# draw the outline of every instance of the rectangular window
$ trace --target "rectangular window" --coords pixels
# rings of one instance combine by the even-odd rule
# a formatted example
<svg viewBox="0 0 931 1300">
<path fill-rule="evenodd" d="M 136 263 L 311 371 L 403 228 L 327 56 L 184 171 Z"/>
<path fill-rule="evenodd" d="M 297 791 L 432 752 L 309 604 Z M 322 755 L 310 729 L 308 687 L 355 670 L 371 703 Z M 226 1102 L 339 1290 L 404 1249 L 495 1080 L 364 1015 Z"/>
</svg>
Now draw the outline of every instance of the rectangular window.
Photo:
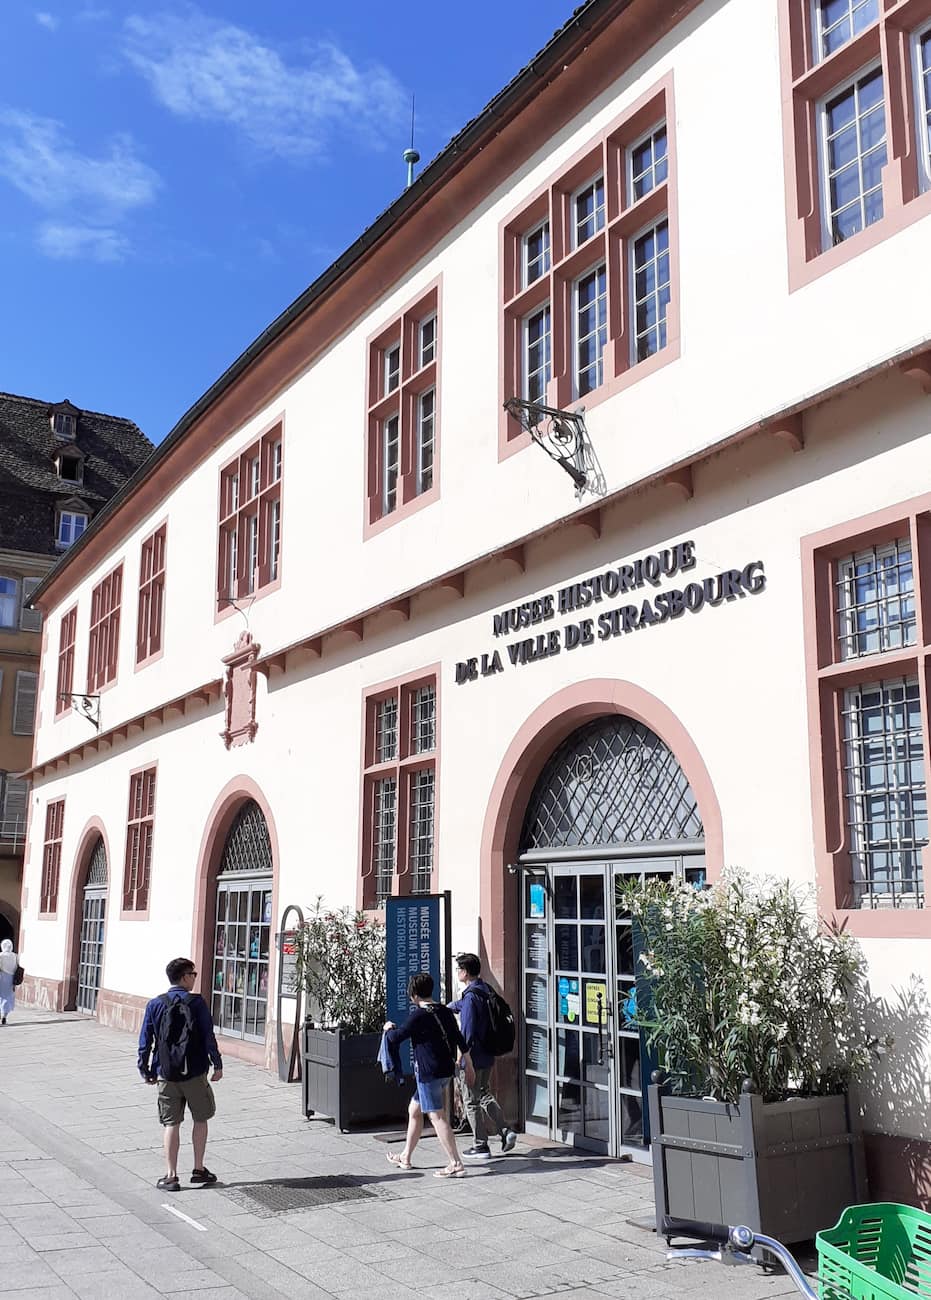
<svg viewBox="0 0 931 1300">
<path fill-rule="evenodd" d="M 88 660 L 87 691 L 92 694 L 116 679 L 117 674 L 120 624 L 122 578 L 122 564 L 93 588 L 92 592 Z"/>
<path fill-rule="evenodd" d="M 919 152 L 923 160 L 924 173 L 921 179 L 924 187 L 931 183 L 931 28 L 916 36 L 914 45 L 915 61 L 915 78 L 917 102 L 917 114 L 919 126 Z"/>
<path fill-rule="evenodd" d="M 12 722 L 12 731 L 14 735 L 33 735 L 35 728 L 36 702 L 38 673 L 17 670 L 15 681 L 15 689 Z"/>
<path fill-rule="evenodd" d="M 74 651 L 76 636 L 77 607 L 74 607 L 62 617 L 60 623 L 56 691 L 56 717 L 70 710 L 73 688 L 74 662 Z"/>
<path fill-rule="evenodd" d="M 502 224 L 502 363 L 500 375 L 499 457 L 511 454 L 509 443 L 526 441 L 526 430 L 510 398 L 567 409 L 581 397 L 590 406 L 624 388 L 641 376 L 679 356 L 679 305 L 677 298 L 676 182 L 673 89 L 671 73 L 591 142 L 590 146 Z M 639 301 L 634 299 L 635 262 L 642 290 Z M 637 316 L 643 323 L 638 337 Z"/>
<path fill-rule="evenodd" d="M 362 906 L 379 907 L 395 888 L 402 893 L 427 893 L 431 890 L 434 861 L 437 728 L 437 681 L 434 674 L 378 688 L 366 698 L 363 788 L 363 831 Z"/>
<path fill-rule="evenodd" d="M 435 391 L 435 389 L 429 389 L 419 397 L 417 443 L 417 461 L 416 470 L 418 494 L 428 491 L 433 483 Z"/>
<path fill-rule="evenodd" d="M 40 913 L 53 914 L 57 911 L 63 830 L 64 799 L 47 803 L 40 894 Z"/>
<path fill-rule="evenodd" d="M 377 530 L 383 521 L 396 520 L 436 499 L 439 490 L 438 457 L 440 411 L 437 399 L 442 332 L 438 285 L 434 286 L 387 324 L 368 344 L 368 415 L 366 449 L 367 486 L 366 529 Z"/>
<path fill-rule="evenodd" d="M 282 428 L 278 423 L 221 470 L 220 483 L 220 510 L 217 573 L 217 602 L 220 613 L 229 609 L 242 597 L 259 595 L 272 583 L 279 579 L 281 566 Z"/>
<path fill-rule="evenodd" d="M 551 345 L 551 311 L 549 303 L 527 317 L 524 325 L 524 366 L 525 383 L 524 396 L 528 401 L 545 403 L 548 385 L 552 374 Z"/>
<path fill-rule="evenodd" d="M 915 589 L 910 540 L 905 536 L 892 542 L 847 556 L 837 562 L 836 595 L 840 657 L 846 660 L 912 645 L 916 639 Z"/>
<path fill-rule="evenodd" d="M 545 221 L 532 231 L 524 235 L 522 243 L 523 265 L 522 281 L 525 288 L 550 270 L 550 228 L 549 221 Z"/>
<path fill-rule="evenodd" d="M 575 286 L 575 301 L 576 369 L 575 384 L 576 396 L 580 397 L 600 386 L 603 381 L 603 355 L 607 340 L 607 278 L 606 267 L 602 265 L 579 279 Z"/>
<path fill-rule="evenodd" d="M 62 549 L 67 548 L 83 534 L 87 527 L 88 519 L 86 514 L 63 511 L 59 514 L 58 523 L 57 546 Z"/>
<path fill-rule="evenodd" d="M 21 609 L 19 625 L 22 631 L 37 632 L 41 630 L 42 618 L 40 611 L 28 608 L 28 603 L 33 593 L 43 580 L 37 577 L 25 577 L 22 581 Z"/>
<path fill-rule="evenodd" d="M 162 649 L 167 525 L 162 525 L 152 536 L 143 542 L 140 557 L 140 578 L 137 621 L 136 663 L 140 664 Z"/>
<path fill-rule="evenodd" d="M 886 132 L 882 69 L 875 67 L 827 102 L 824 109 L 826 217 L 831 241 L 837 244 L 883 217 L 882 170 L 886 162 Z"/>
<path fill-rule="evenodd" d="M 19 585 L 18 580 L 8 577 L 0 577 L 0 628 L 7 628 L 12 629 L 16 627 L 19 608 Z"/>
<path fill-rule="evenodd" d="M 636 239 L 633 244 L 632 261 L 634 318 L 633 325 L 635 360 L 640 361 L 667 345 L 666 323 L 667 311 L 670 298 L 670 263 L 667 219 L 663 219 Z"/>
<path fill-rule="evenodd" d="M 573 195 L 573 230 L 575 246 L 578 247 L 592 237 L 596 232 L 605 226 L 605 200 L 604 177 L 599 176 Z"/>
<path fill-rule="evenodd" d="M 827 57 L 876 20 L 879 15 L 879 0 L 816 0 L 816 11 L 821 57 Z"/>
<path fill-rule="evenodd" d="M 130 786 L 123 885 L 123 911 L 146 911 L 148 904 L 152 859 L 156 778 L 155 767 L 131 775 Z"/>
<path fill-rule="evenodd" d="M 847 813 L 855 904 L 860 907 L 879 908 L 916 907 L 923 903 L 921 847 L 929 841 L 918 678 L 900 678 L 860 685 L 845 692 L 843 710 Z"/>
</svg>

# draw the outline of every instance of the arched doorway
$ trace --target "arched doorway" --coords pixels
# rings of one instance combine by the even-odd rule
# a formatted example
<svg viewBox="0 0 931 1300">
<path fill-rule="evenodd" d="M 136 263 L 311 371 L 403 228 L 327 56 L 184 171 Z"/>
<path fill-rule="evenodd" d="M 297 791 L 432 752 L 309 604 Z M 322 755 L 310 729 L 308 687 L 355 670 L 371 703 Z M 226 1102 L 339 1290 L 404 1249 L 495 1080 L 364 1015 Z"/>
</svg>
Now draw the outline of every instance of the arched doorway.
<svg viewBox="0 0 931 1300">
<path fill-rule="evenodd" d="M 76 1009 L 90 1015 L 95 1015 L 102 978 L 106 918 L 106 905 L 108 882 L 108 868 L 106 850 L 102 836 L 98 836 L 91 852 L 82 896 L 77 971 Z"/>
<path fill-rule="evenodd" d="M 14 943 L 14 951 L 16 947 L 16 929 L 13 923 L 1 909 L 0 912 L 0 942 L 7 939 Z"/>
<path fill-rule="evenodd" d="M 273 858 L 268 826 L 259 804 L 250 798 L 239 807 L 228 831 L 218 867 L 212 941 L 213 967 L 211 980 L 213 1017 L 218 1031 L 227 1036 L 254 1041 L 264 1041 L 267 1020 L 269 965 L 273 899 Z"/>
<path fill-rule="evenodd" d="M 700 886 L 705 880 L 704 830 L 695 794 L 670 747 L 642 721 L 616 713 L 590 720 L 567 736 L 544 765 L 528 802 L 519 844 L 518 864 L 521 878 L 521 979 L 524 1031 L 522 1070 L 523 1107 L 526 1130 L 608 1155 L 645 1148 L 650 1140 L 645 1092 L 652 1066 L 642 1038 L 629 1019 L 635 1005 L 638 956 L 636 931 L 618 899 L 618 887 L 632 877 L 677 876 Z"/>
</svg>

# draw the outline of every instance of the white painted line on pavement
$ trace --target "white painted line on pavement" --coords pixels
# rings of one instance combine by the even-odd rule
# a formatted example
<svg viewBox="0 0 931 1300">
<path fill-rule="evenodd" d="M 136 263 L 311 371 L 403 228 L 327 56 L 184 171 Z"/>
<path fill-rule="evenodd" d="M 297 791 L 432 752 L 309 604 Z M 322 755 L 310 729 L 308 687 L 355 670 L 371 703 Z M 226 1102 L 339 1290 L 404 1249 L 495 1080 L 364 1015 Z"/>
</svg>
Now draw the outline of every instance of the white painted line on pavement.
<svg viewBox="0 0 931 1300">
<path fill-rule="evenodd" d="M 197 1230 L 205 1232 L 208 1230 L 206 1226 L 199 1223 L 170 1204 L 164 1203 L 160 1207 L 175 1215 L 189 1224 Z"/>
</svg>

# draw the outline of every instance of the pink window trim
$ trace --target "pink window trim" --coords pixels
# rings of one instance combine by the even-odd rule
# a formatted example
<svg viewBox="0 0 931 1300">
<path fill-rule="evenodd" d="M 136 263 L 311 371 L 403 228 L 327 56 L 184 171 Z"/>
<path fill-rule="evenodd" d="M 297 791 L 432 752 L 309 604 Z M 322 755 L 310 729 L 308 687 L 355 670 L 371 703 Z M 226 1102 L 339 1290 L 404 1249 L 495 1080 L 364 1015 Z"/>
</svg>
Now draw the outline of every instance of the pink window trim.
<svg viewBox="0 0 931 1300">
<path fill-rule="evenodd" d="M 779 0 L 780 69 L 783 107 L 784 171 L 787 226 L 789 292 L 795 291 L 931 213 L 931 189 L 922 187 L 918 151 L 915 90 L 911 46 L 912 35 L 931 15 L 931 0 L 880 0 L 881 18 L 826 58 L 814 59 L 811 0 Z M 883 218 L 835 246 L 823 248 L 823 205 L 821 186 L 819 103 L 833 89 L 871 62 L 882 64 L 887 133 L 887 162 L 883 170 Z"/>
<path fill-rule="evenodd" d="M 123 563 L 122 561 L 92 589 L 88 650 L 87 675 L 87 693 L 94 694 L 116 683 L 118 670 L 123 578 Z M 105 601 L 107 606 L 100 611 Z"/>
<path fill-rule="evenodd" d="M 257 554 L 266 557 L 266 562 L 260 562 L 255 588 L 249 595 L 254 601 L 263 598 L 281 588 L 283 571 L 283 487 L 285 468 L 286 415 L 284 410 L 242 445 L 239 451 L 222 465 L 218 477 L 217 518 L 218 519 L 215 624 L 237 613 L 235 606 L 223 598 L 225 591 L 228 529 L 233 516 L 225 510 L 228 474 L 238 463 L 241 475 L 246 462 L 258 455 L 260 463 L 260 492 L 243 502 L 240 484 L 240 505 L 235 514 L 240 548 L 237 568 L 243 559 L 242 525 L 247 516 L 257 512 L 259 520 Z M 279 546 L 276 578 L 269 577 L 270 566 L 267 561 L 271 509 L 276 500 L 279 508 Z M 275 443 L 281 444 L 281 471 L 277 480 L 272 479 L 271 455 Z"/>
<path fill-rule="evenodd" d="M 77 604 L 61 616 L 59 627 L 59 648 L 56 681 L 56 696 L 54 712 L 55 721 L 71 713 L 71 699 L 63 700 L 63 696 L 70 696 L 74 689 L 74 657 L 76 640 Z"/>
<path fill-rule="evenodd" d="M 822 910 L 858 938 L 931 938 L 931 911 L 927 890 L 931 877 L 931 845 L 922 849 L 922 868 L 926 894 L 923 909 L 873 909 L 842 906 L 850 887 L 851 872 L 845 813 L 840 706 L 844 688 L 855 683 L 908 674 L 918 675 L 926 781 L 931 765 L 929 710 L 931 703 L 931 494 L 924 495 L 803 538 L 801 545 L 810 767 L 817 888 Z M 837 560 L 865 547 L 878 545 L 903 535 L 910 536 L 915 577 L 917 634 L 916 645 L 848 661 L 839 660 L 834 622 L 834 573 Z"/>
<path fill-rule="evenodd" d="M 60 884 L 61 860 L 65 798 L 61 798 L 47 802 L 40 886 L 39 919 L 56 917 Z"/>
<path fill-rule="evenodd" d="M 530 437 L 502 407 L 508 396 L 522 396 L 522 327 L 527 315 L 546 300 L 551 304 L 551 349 L 553 377 L 547 387 L 547 404 L 565 408 L 581 400 L 587 411 L 677 359 L 680 355 L 679 262 L 674 77 L 670 71 L 579 151 L 541 187 L 501 222 L 499 229 L 499 277 L 501 300 L 499 327 L 499 405 L 498 462 L 529 445 Z M 642 362 L 632 361 L 629 261 L 632 242 L 648 225 L 664 215 L 668 223 L 671 293 L 666 316 L 667 344 Z M 579 400 L 573 397 L 571 296 L 574 279 L 602 260 L 607 263 L 608 333 L 602 383 Z M 627 151 L 662 121 L 666 125 L 668 177 L 642 198 L 627 203 Z M 570 208 L 573 192 L 600 170 L 605 180 L 605 226 L 578 248 L 571 249 Z M 520 288 L 522 236 L 547 216 L 550 223 L 551 269 L 525 289 Z"/>
<path fill-rule="evenodd" d="M 164 652 L 165 594 L 165 584 L 167 568 L 167 520 L 163 520 L 143 541 L 140 548 L 139 588 L 138 593 L 136 641 L 134 661 L 135 671 L 139 671 L 162 658 Z M 153 597 L 158 599 L 157 629 L 153 635 L 151 608 Z M 161 544 L 161 568 L 150 568 L 145 578 L 147 554 L 150 566 L 154 564 L 158 556 L 158 544 L 160 538 Z"/>
<path fill-rule="evenodd" d="M 441 355 L 444 344 L 442 312 L 442 278 L 441 274 L 366 341 L 367 374 L 366 391 L 366 432 L 364 448 L 365 494 L 363 524 L 363 541 L 368 540 L 435 502 L 440 498 Z M 426 492 L 416 494 L 416 459 L 417 403 L 420 395 L 432 388 L 434 392 L 433 437 L 433 482 Z M 399 415 L 399 466 L 396 508 L 388 514 L 381 515 L 382 455 L 380 428 L 383 421 L 395 414 Z M 418 344 L 418 325 L 432 315 L 437 319 L 433 361 L 420 369 L 413 364 Z M 401 345 L 400 385 L 389 394 L 383 392 L 383 358 L 385 349 L 397 342 Z"/>
<path fill-rule="evenodd" d="M 121 894 L 120 920 L 149 920 L 152 878 L 154 826 L 158 789 L 157 762 L 151 762 L 130 771 L 126 829 Z M 139 887 L 138 880 L 133 892 L 133 903 L 142 898 L 142 906 L 129 905 L 132 832 L 138 827 L 140 847 L 147 843 L 148 863 L 144 887 Z M 142 810 L 140 816 L 134 816 L 134 796 L 137 781 L 141 786 Z M 151 781 L 151 811 L 146 811 L 146 800 Z"/>
<path fill-rule="evenodd" d="M 359 851 L 360 870 L 357 885 L 357 907 L 372 915 L 381 915 L 384 910 L 376 906 L 374 896 L 374 871 L 372 838 L 373 820 L 370 814 L 370 803 L 375 782 L 387 776 L 397 775 L 395 838 L 396 842 L 395 869 L 392 894 L 408 894 L 410 890 L 408 827 L 409 773 L 430 768 L 434 774 L 432 893 L 438 888 L 438 865 L 440 790 L 441 716 L 441 664 L 433 664 L 415 672 L 364 689 L 362 704 Z M 409 702 L 414 691 L 423 685 L 433 685 L 435 693 L 435 745 L 432 751 L 422 754 L 409 754 Z M 393 695 L 398 697 L 398 758 L 382 763 L 374 763 L 375 704 Z"/>
</svg>

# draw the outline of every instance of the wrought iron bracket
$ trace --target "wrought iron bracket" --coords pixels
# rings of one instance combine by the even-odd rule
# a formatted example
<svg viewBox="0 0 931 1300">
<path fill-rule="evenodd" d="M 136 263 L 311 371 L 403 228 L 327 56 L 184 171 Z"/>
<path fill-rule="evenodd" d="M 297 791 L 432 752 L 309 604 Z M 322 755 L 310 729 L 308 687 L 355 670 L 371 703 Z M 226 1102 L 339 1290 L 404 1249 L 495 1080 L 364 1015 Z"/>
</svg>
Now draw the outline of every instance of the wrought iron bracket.
<svg viewBox="0 0 931 1300">
<path fill-rule="evenodd" d="M 100 726 L 100 694 L 73 693 L 63 692 L 58 695 L 59 701 L 66 701 L 99 732 Z"/>
<path fill-rule="evenodd" d="M 577 499 L 581 499 L 586 491 L 602 497 L 606 492 L 605 478 L 586 429 L 583 406 L 574 411 L 567 411 L 512 396 L 504 402 L 505 409 L 516 418 L 538 446 L 567 473 L 575 485 Z"/>
</svg>

